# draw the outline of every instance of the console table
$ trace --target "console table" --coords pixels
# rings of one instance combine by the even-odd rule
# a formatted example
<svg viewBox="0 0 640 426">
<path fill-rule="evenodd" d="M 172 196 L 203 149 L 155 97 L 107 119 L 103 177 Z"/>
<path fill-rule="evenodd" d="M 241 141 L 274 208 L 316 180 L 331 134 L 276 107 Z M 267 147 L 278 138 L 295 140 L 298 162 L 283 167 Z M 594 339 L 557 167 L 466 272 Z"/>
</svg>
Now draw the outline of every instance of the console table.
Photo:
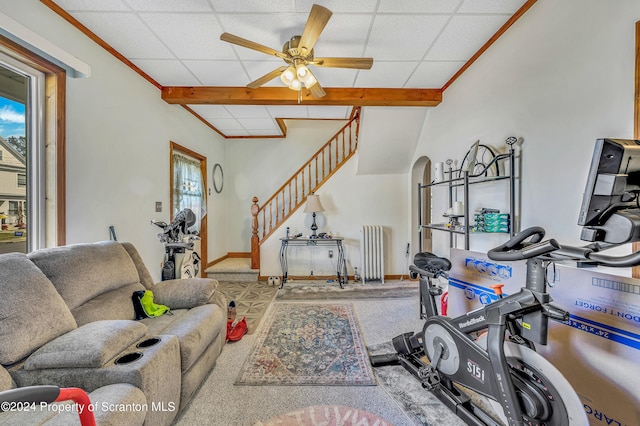
<svg viewBox="0 0 640 426">
<path fill-rule="evenodd" d="M 312 247 L 325 246 L 335 246 L 337 249 L 337 263 L 336 270 L 337 280 L 341 288 L 344 288 L 344 284 L 348 282 L 348 278 L 347 273 L 342 242 L 345 239 L 341 237 L 334 237 L 332 238 L 280 238 L 282 243 L 280 253 L 280 259 L 283 277 L 280 286 L 281 289 L 288 278 L 288 265 L 287 250 L 289 246 L 308 246 Z"/>
</svg>

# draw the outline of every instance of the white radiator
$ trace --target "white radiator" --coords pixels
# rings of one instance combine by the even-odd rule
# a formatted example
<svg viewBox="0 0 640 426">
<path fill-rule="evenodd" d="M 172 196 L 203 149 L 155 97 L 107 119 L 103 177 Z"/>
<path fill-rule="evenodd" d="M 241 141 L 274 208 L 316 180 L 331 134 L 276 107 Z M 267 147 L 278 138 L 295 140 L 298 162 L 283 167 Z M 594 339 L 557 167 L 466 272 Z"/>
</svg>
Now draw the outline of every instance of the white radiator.
<svg viewBox="0 0 640 426">
<path fill-rule="evenodd" d="M 381 280 L 384 284 L 384 228 L 379 225 L 363 225 L 361 231 L 361 275 L 363 283 L 369 280 Z"/>
</svg>

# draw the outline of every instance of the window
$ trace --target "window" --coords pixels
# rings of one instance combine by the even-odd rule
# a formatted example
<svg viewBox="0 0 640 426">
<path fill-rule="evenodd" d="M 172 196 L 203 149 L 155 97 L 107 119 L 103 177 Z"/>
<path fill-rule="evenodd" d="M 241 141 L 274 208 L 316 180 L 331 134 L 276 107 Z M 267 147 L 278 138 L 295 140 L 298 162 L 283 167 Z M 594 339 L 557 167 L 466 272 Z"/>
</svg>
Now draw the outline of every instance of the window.
<svg viewBox="0 0 640 426">
<path fill-rule="evenodd" d="M 64 142 L 65 112 L 64 97 L 66 74 L 64 70 L 12 41 L 0 36 L 0 149 L 2 153 L 0 163 L 0 252 L 29 252 L 39 248 L 65 244 L 65 146 Z"/>
</svg>

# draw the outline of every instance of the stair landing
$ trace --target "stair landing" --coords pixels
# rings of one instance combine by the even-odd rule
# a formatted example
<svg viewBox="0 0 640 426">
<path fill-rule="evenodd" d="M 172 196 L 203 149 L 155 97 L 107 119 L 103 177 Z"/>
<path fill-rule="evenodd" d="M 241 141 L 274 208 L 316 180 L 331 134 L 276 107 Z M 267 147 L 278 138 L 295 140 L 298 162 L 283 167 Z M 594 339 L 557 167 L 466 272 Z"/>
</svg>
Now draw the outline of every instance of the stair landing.
<svg viewBox="0 0 640 426">
<path fill-rule="evenodd" d="M 207 268 L 205 272 L 208 278 L 212 278 L 219 281 L 248 282 L 256 282 L 260 271 L 256 269 L 251 269 L 251 259 L 247 258 L 228 258 L 220 262 Z"/>
</svg>

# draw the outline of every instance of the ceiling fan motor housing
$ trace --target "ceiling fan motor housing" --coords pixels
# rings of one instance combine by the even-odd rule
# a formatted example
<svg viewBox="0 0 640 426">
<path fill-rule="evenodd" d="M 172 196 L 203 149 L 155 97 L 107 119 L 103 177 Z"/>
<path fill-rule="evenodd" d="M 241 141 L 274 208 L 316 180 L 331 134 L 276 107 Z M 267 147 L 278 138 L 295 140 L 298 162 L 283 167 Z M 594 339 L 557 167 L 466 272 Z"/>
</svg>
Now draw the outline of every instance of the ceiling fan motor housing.
<svg viewBox="0 0 640 426">
<path fill-rule="evenodd" d="M 305 54 L 299 47 L 299 43 L 301 39 L 301 35 L 298 35 L 293 37 L 288 41 L 284 44 L 282 51 L 286 54 L 290 56 L 292 60 L 295 59 L 302 59 L 306 61 L 312 61 L 314 56 L 314 50 L 312 49 L 309 53 Z"/>
</svg>

